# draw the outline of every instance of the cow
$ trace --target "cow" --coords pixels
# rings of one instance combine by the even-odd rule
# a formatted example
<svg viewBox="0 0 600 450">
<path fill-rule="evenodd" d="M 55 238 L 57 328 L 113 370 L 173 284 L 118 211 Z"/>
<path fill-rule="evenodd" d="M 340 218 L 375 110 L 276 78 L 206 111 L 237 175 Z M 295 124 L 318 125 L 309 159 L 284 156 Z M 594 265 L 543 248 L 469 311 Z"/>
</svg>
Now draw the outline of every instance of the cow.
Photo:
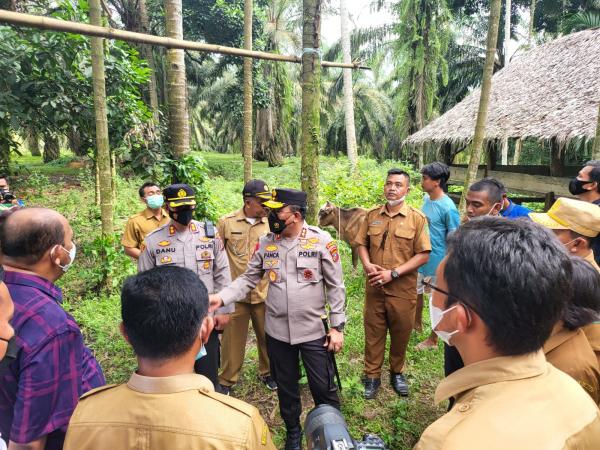
<svg viewBox="0 0 600 450">
<path fill-rule="evenodd" d="M 366 209 L 358 207 L 347 209 L 341 208 L 328 201 L 320 208 L 318 216 L 318 223 L 319 227 L 331 226 L 336 229 L 339 239 L 343 240 L 349 244 L 352 250 L 352 264 L 355 270 L 358 263 L 358 245 L 356 239 L 361 225 L 366 218 Z"/>
</svg>

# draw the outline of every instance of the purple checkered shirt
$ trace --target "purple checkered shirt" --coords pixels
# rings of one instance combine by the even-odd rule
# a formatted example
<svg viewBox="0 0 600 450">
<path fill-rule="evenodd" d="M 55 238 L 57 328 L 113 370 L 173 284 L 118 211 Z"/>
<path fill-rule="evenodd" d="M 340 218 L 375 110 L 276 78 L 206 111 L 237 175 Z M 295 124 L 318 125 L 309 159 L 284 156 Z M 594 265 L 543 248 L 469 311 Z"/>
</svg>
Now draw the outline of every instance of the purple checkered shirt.
<svg viewBox="0 0 600 450">
<path fill-rule="evenodd" d="M 46 450 L 61 449 L 68 423 L 80 396 L 88 390 L 106 384 L 100 367 L 88 348 L 84 344 L 80 329 L 72 317 L 61 308 L 62 296 L 61 290 L 52 283 L 36 275 L 7 271 L 5 273 L 5 281 L 15 306 L 14 316 L 11 322 L 17 337 L 17 342 L 20 349 L 18 357 L 11 365 L 8 372 L 0 379 L 0 431 L 3 437 L 8 438 L 17 443 L 26 443 L 47 435 Z"/>
</svg>

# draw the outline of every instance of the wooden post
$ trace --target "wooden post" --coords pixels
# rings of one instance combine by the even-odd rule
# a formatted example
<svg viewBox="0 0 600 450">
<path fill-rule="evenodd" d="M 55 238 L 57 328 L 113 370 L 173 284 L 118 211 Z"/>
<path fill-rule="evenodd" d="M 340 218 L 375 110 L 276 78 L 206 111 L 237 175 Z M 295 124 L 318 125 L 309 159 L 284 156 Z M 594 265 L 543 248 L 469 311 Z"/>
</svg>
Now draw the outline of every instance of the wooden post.
<svg viewBox="0 0 600 450">
<path fill-rule="evenodd" d="M 555 193 L 553 192 L 549 192 L 545 194 L 544 211 L 544 212 L 548 211 L 555 201 Z"/>
</svg>

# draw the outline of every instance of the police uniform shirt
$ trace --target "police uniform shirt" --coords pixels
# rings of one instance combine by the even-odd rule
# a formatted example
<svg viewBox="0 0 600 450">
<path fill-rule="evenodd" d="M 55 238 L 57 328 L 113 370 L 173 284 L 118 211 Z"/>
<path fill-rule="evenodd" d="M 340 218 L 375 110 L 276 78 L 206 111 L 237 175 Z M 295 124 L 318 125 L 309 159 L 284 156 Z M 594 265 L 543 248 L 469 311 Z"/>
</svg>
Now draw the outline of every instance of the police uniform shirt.
<svg viewBox="0 0 600 450">
<path fill-rule="evenodd" d="M 600 449 L 600 412 L 593 401 L 575 380 L 545 361 L 543 350 L 525 355 L 487 359 L 467 366 L 453 373 L 440 383 L 435 394 L 436 403 L 454 397 L 456 401 L 451 410 L 426 429 L 414 449 L 419 450 L 451 450 L 564 449 Z"/>
<path fill-rule="evenodd" d="M 358 233 L 357 244 L 367 247 L 371 263 L 380 265 L 386 269 L 396 268 L 405 263 L 418 253 L 431 251 L 431 245 L 427 229 L 427 218 L 421 211 L 408 205 L 405 201 L 398 212 L 390 214 L 385 205 L 375 207 L 367 211 L 367 215 Z M 416 286 L 417 278 L 417 270 L 413 272 L 404 274 L 381 287 L 386 295 L 412 300 L 417 298 Z"/>
<path fill-rule="evenodd" d="M 169 223 L 170 219 L 165 210 L 161 208 L 161 219 L 157 220 L 152 210 L 147 208 L 143 211 L 134 215 L 128 219 L 123 236 L 122 235 L 121 243 L 124 247 L 128 247 L 141 249 L 143 241 L 148 234 L 159 227 Z"/>
<path fill-rule="evenodd" d="M 236 278 L 244 272 L 260 238 L 269 232 L 269 227 L 266 218 L 256 218 L 256 221 L 252 224 L 248 221 L 242 207 L 240 209 L 224 216 L 218 221 L 218 233 L 224 244 L 228 256 L 232 279 Z M 255 304 L 264 302 L 267 294 L 268 284 L 268 280 L 265 278 L 241 301 Z"/>
<path fill-rule="evenodd" d="M 210 294 L 215 292 L 230 284 L 231 278 L 228 260 L 222 242 L 218 237 L 212 238 L 206 237 L 203 223 L 192 220 L 186 232 L 178 232 L 172 223 L 163 226 L 148 235 L 145 240 L 144 248 L 138 261 L 138 271 L 145 271 L 154 267 L 174 265 L 187 268 L 196 272 Z M 233 313 L 233 307 L 219 309 L 218 314 Z"/>
<path fill-rule="evenodd" d="M 134 373 L 127 384 L 102 387 L 91 391 L 82 396 L 71 418 L 67 432 L 64 450 L 144 449 L 251 450 L 275 450 L 268 427 L 255 407 L 235 398 L 215 393 L 210 381 L 202 375 L 186 374 L 168 377 L 144 377 Z"/>
<path fill-rule="evenodd" d="M 332 327 L 345 322 L 344 304 L 345 300 L 345 290 L 339 253 L 336 245 L 328 233 L 316 227 L 305 224 L 298 238 L 291 240 L 282 239 L 278 234 L 270 233 L 260 238 L 259 243 L 245 273 L 241 275 L 218 294 L 226 305 L 242 299 L 255 287 L 266 272 L 269 282 L 269 286 L 266 303 L 266 317 L 265 328 L 268 335 L 276 339 L 293 345 L 318 339 L 326 334 L 320 317 L 326 313 L 325 304 L 329 302 L 330 308 L 329 316 Z"/>
</svg>

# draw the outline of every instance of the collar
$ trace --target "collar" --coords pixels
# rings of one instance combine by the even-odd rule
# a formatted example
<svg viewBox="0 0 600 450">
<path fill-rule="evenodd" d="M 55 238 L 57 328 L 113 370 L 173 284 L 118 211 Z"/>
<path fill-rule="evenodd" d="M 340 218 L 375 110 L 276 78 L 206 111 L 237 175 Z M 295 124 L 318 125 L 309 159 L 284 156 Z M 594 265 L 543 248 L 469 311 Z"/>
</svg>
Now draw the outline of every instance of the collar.
<svg viewBox="0 0 600 450">
<path fill-rule="evenodd" d="M 500 214 L 503 216 L 509 215 L 512 211 L 514 209 L 514 205 L 516 205 L 509 199 L 507 199 L 509 203 L 509 206 L 505 209 L 501 210 Z"/>
<path fill-rule="evenodd" d="M 192 390 L 199 390 L 207 392 L 213 392 L 214 388 L 209 379 L 202 375 L 193 373 L 177 375 L 168 377 L 148 377 L 133 373 L 126 385 L 132 390 L 146 394 L 168 394 Z"/>
<path fill-rule="evenodd" d="M 575 337 L 580 329 L 573 330 L 569 330 L 565 328 L 562 319 L 554 327 L 552 331 L 551 335 L 544 344 L 543 349 L 544 353 L 548 353 L 564 343 L 565 342 Z"/>
<path fill-rule="evenodd" d="M 57 303 L 62 303 L 62 290 L 50 281 L 46 279 L 34 274 L 12 271 L 10 269 L 4 271 L 4 283 L 32 287 L 41 291 L 54 299 Z"/>
<path fill-rule="evenodd" d="M 247 217 L 244 212 L 244 208 L 242 207 L 234 213 L 236 221 L 243 221 L 247 223 L 252 226 L 254 226 L 253 225 L 246 221 Z M 259 218 L 255 218 L 257 219 L 254 225 L 261 223 L 266 223 L 266 217 L 261 217 Z"/>
<path fill-rule="evenodd" d="M 142 213 L 147 220 L 148 220 L 154 217 L 154 213 L 151 209 L 147 207 Z M 167 215 L 166 211 L 161 207 L 160 209 L 161 211 L 161 217 L 166 217 Z"/>
<path fill-rule="evenodd" d="M 584 259 L 588 262 L 600 273 L 600 265 L 599 267 L 595 260 L 595 256 L 593 250 L 590 250 L 590 251 L 587 256 L 584 257 Z M 596 238 L 599 239 L 600 239 L 600 238 Z"/>
<path fill-rule="evenodd" d="M 435 400 L 436 404 L 475 388 L 486 385 L 501 382 L 517 380 L 535 377 L 545 372 L 547 363 L 542 349 L 536 352 L 518 356 L 511 356 L 492 358 L 468 365 L 445 378 L 438 386 L 435 393 Z"/>
<path fill-rule="evenodd" d="M 387 203 L 382 206 L 379 211 L 379 214 L 382 215 L 384 214 L 389 216 L 390 217 L 394 217 L 399 214 L 406 217 L 408 214 L 408 206 L 405 200 L 402 204 L 400 209 L 396 213 L 392 214 L 391 215 L 387 208 Z"/>
</svg>

